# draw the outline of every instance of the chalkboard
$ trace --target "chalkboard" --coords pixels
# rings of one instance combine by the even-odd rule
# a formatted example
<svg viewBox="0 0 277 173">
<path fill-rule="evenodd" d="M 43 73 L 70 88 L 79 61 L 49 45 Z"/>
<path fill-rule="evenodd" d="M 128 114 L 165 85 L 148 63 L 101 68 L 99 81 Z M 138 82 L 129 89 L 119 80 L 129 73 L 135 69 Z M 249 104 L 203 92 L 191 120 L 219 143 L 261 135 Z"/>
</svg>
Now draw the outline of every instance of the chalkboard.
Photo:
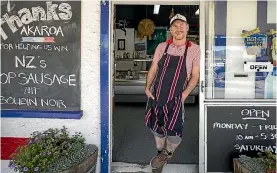
<svg viewBox="0 0 277 173">
<path fill-rule="evenodd" d="M 263 152 L 266 148 L 273 152 L 276 152 L 276 137 L 277 139 L 276 130 L 277 129 L 276 122 L 276 106 L 213 106 L 208 106 L 207 109 L 207 172 L 233 172 L 233 168 L 232 164 L 233 158 L 237 158 L 241 154 L 245 154 L 251 156 L 257 156 L 257 152 Z"/>
<path fill-rule="evenodd" d="M 80 47 L 81 43 L 81 1 L 1 1 L 1 14 L 2 20 L 1 29 L 1 106 L 3 110 L 13 109 L 22 110 L 26 109 L 31 110 L 80 110 L 80 75 L 81 51 Z"/>
</svg>

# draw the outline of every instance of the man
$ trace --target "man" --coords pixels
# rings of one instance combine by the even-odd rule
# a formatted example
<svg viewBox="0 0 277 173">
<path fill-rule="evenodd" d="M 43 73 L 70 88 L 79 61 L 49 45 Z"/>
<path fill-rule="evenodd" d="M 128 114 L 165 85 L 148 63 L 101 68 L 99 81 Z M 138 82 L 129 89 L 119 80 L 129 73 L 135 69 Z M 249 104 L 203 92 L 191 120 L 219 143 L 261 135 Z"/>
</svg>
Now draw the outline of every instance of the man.
<svg viewBox="0 0 277 173">
<path fill-rule="evenodd" d="M 198 45 L 186 40 L 189 27 L 185 16 L 177 14 L 170 21 L 170 30 L 172 37 L 167 41 L 159 44 L 156 49 L 152 63 L 147 76 L 147 82 L 145 92 L 148 98 L 145 117 L 145 123 L 150 129 L 153 134 L 158 152 L 156 156 L 151 159 L 150 164 L 153 170 L 162 170 L 163 167 L 172 156 L 174 152 L 181 142 L 184 118 L 184 109 L 183 105 L 186 99 L 198 83 L 200 67 L 199 63 L 200 59 L 200 49 Z"/>
</svg>

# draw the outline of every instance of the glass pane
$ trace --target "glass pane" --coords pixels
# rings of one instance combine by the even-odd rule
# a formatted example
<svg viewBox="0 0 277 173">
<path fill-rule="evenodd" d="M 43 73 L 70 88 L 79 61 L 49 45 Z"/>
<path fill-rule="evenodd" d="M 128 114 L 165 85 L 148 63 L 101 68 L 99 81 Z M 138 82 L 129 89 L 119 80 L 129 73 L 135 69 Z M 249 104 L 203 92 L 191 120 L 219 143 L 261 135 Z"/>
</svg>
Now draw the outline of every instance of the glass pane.
<svg viewBox="0 0 277 173">
<path fill-rule="evenodd" d="M 209 2 L 209 6 L 206 10 L 206 17 L 205 21 L 206 25 L 206 91 L 205 95 L 207 99 L 276 99 L 276 23 L 271 23 L 269 18 L 271 18 L 270 14 L 276 14 L 276 5 L 275 12 L 267 12 L 273 9 L 264 1 L 215 1 Z"/>
</svg>

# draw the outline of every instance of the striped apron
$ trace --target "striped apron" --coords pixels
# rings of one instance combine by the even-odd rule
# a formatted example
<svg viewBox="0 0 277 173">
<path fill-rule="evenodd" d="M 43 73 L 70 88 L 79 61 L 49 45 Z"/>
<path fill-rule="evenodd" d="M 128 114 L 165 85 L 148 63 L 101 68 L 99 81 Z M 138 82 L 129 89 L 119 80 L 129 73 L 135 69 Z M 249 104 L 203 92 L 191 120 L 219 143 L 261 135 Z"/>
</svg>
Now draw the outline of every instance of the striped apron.
<svg viewBox="0 0 277 173">
<path fill-rule="evenodd" d="M 183 124 L 183 105 L 181 100 L 182 98 L 182 93 L 186 87 L 188 82 L 187 78 L 186 61 L 187 52 L 188 46 L 188 42 L 185 49 L 184 56 L 173 56 L 167 53 L 168 48 L 170 44 L 167 45 L 163 55 L 158 64 L 158 70 L 155 78 L 153 84 L 152 82 L 151 91 L 155 99 L 149 98 L 147 104 L 145 114 L 145 125 L 154 131 L 165 136 L 182 136 Z"/>
</svg>

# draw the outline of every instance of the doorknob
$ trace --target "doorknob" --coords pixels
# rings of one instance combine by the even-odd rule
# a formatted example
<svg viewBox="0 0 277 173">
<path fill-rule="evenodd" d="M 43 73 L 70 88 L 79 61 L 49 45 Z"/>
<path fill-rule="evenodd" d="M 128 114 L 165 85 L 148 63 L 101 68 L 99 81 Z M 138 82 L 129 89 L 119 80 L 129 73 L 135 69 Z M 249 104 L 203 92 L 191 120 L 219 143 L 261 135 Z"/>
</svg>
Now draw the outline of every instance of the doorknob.
<svg viewBox="0 0 277 173">
<path fill-rule="evenodd" d="M 202 94 L 204 91 L 204 86 L 205 88 L 204 83 L 204 81 L 202 79 L 201 84 L 201 86 L 200 86 Z"/>
</svg>

